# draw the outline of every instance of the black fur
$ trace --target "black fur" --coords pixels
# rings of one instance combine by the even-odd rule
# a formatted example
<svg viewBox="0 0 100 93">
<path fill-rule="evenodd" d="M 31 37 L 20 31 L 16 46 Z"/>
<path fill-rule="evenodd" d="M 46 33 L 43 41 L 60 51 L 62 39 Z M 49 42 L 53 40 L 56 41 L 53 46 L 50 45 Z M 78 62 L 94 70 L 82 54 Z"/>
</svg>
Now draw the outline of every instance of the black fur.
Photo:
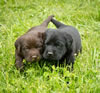
<svg viewBox="0 0 100 93">
<path fill-rule="evenodd" d="M 43 55 L 44 59 L 58 61 L 62 61 L 60 62 L 64 61 L 65 58 L 67 63 L 68 64 L 72 63 L 73 66 L 75 59 L 75 55 L 79 55 L 77 54 L 82 50 L 81 39 L 79 33 L 77 29 L 71 26 L 65 25 L 63 23 L 59 22 L 56 20 L 53 19 L 51 20 L 52 22 L 58 29 L 48 29 L 46 32 L 45 48 L 44 51 Z"/>
</svg>

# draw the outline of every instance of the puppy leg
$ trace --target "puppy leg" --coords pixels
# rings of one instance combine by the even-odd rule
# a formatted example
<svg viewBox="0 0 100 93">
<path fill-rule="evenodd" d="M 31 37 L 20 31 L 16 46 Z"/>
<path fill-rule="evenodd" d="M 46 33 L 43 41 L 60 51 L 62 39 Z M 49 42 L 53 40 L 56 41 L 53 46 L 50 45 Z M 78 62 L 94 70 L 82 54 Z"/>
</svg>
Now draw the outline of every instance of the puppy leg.
<svg viewBox="0 0 100 93">
<path fill-rule="evenodd" d="M 23 58 L 17 54 L 15 54 L 15 64 L 16 68 L 22 70 L 24 66 L 23 61 L 22 63 L 23 59 Z"/>
<path fill-rule="evenodd" d="M 68 65 L 71 65 L 71 70 L 69 71 L 73 71 L 74 67 L 73 67 L 75 59 L 74 54 L 73 52 L 68 58 Z"/>
<path fill-rule="evenodd" d="M 81 46 L 80 53 L 82 53 L 82 48 Z"/>
</svg>

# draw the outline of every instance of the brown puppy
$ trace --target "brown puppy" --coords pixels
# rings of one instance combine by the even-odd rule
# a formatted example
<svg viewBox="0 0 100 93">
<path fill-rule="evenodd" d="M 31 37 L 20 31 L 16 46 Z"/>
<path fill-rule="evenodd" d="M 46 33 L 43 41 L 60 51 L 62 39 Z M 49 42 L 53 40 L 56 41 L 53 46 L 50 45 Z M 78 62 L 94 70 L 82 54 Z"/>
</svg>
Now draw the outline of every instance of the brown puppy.
<svg viewBox="0 0 100 93">
<path fill-rule="evenodd" d="M 32 28 L 28 30 L 28 32 L 23 35 L 16 40 L 15 45 L 16 50 L 15 51 L 15 65 L 17 68 L 18 69 L 22 69 L 24 65 L 23 64 L 23 59 L 24 59 L 29 62 L 38 61 L 41 59 L 42 47 L 44 41 L 46 26 L 47 28 L 48 24 L 51 20 L 53 16 L 54 15 L 49 16 L 41 25 L 34 27 L 32 27 Z"/>
</svg>

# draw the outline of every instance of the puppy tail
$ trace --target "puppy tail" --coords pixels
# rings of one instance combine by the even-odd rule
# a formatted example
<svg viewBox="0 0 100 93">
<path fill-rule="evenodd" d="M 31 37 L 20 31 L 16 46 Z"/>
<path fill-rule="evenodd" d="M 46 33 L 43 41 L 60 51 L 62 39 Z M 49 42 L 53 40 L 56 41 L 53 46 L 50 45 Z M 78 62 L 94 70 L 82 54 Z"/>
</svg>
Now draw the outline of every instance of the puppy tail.
<svg viewBox="0 0 100 93">
<path fill-rule="evenodd" d="M 44 21 L 43 22 L 41 25 L 42 26 L 47 27 L 49 23 L 54 16 L 55 15 L 50 15 L 52 16 L 48 16 L 48 18 Z"/>
<path fill-rule="evenodd" d="M 52 18 L 51 21 L 54 25 L 58 28 L 66 26 L 67 25 L 65 25 L 62 23 Z"/>
</svg>

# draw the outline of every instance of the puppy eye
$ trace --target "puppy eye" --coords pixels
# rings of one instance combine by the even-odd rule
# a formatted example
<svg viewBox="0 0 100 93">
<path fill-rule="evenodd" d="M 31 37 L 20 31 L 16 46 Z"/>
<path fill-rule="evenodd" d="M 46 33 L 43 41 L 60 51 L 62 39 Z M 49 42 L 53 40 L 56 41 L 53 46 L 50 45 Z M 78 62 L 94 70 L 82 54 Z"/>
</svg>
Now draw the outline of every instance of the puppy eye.
<svg viewBox="0 0 100 93">
<path fill-rule="evenodd" d="M 60 48 L 60 46 L 55 46 L 58 48 Z"/>
<path fill-rule="evenodd" d="M 59 46 L 62 46 L 61 42 L 60 44 L 59 42 Z"/>
<path fill-rule="evenodd" d="M 57 43 L 56 46 L 58 48 L 62 47 L 62 44 L 61 43 Z"/>
<path fill-rule="evenodd" d="M 26 50 L 29 50 L 29 48 L 26 48 Z"/>
<path fill-rule="evenodd" d="M 23 50 L 29 50 L 29 48 L 25 47 L 24 46 Z"/>
<path fill-rule="evenodd" d="M 41 46 L 37 46 L 36 48 L 41 48 Z"/>
</svg>

